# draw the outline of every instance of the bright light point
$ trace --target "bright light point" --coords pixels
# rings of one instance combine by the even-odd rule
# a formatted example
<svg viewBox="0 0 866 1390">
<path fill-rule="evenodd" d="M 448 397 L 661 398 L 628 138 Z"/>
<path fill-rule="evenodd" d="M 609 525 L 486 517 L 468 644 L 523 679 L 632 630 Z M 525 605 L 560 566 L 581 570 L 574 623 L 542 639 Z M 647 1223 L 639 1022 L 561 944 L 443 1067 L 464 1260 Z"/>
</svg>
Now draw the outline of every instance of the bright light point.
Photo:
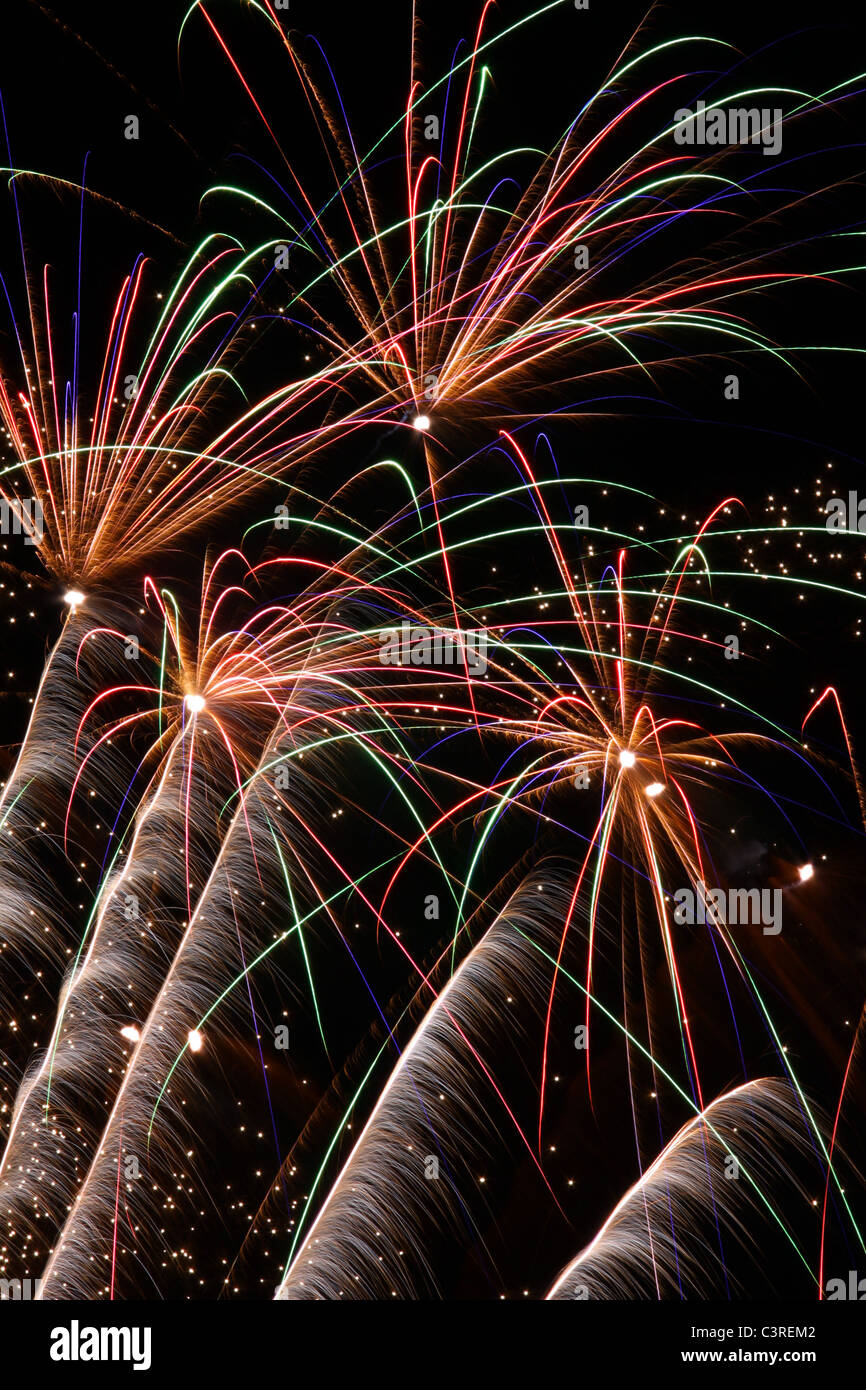
<svg viewBox="0 0 866 1390">
<path fill-rule="evenodd" d="M 202 1050 L 203 1044 L 203 1035 L 196 1029 L 192 1029 L 188 1035 L 188 1044 L 191 1051 L 196 1053 Z"/>
<path fill-rule="evenodd" d="M 418 431 L 423 432 L 429 430 L 431 422 L 429 416 L 425 415 L 417 415 L 413 422 L 413 427 Z"/>
<path fill-rule="evenodd" d="M 619 763 L 624 768 L 628 768 L 633 767 L 636 761 L 636 757 L 634 753 L 627 749 L 621 749 L 619 755 Z"/>
<path fill-rule="evenodd" d="M 664 790 L 664 784 L 657 782 L 651 782 L 646 788 L 646 795 L 653 799 L 659 796 Z"/>
<path fill-rule="evenodd" d="M 195 693 L 193 694 L 188 694 L 185 699 L 185 703 L 188 711 L 191 715 L 196 715 L 204 710 L 206 703 L 205 698 L 199 694 Z"/>
<path fill-rule="evenodd" d="M 78 589 L 70 588 L 63 596 L 63 600 L 68 606 L 74 610 L 78 608 L 85 600 L 85 594 Z"/>
<path fill-rule="evenodd" d="M 124 1038 L 133 1043 L 137 1043 L 140 1039 L 140 1031 L 133 1025 L 127 1025 L 120 1030 L 120 1035 Z"/>
<path fill-rule="evenodd" d="M 800 881 L 805 882 L 811 879 L 814 874 L 814 867 L 811 863 L 807 863 L 800 866 L 799 873 Z"/>
</svg>

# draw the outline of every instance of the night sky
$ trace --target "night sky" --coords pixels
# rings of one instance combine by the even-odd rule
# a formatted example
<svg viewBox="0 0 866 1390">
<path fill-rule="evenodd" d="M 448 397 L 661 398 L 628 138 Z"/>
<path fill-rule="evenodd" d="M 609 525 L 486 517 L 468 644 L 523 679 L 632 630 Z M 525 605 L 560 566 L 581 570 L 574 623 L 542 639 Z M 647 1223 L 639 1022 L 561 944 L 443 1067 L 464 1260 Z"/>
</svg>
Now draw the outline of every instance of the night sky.
<svg viewBox="0 0 866 1390">
<path fill-rule="evenodd" d="M 751 208 L 677 220 L 610 271 L 601 292 L 625 298 L 667 264 L 704 277 L 731 255 L 768 272 L 765 283 L 727 305 L 786 354 L 708 347 L 698 330 L 635 332 L 629 347 L 659 366 L 608 376 L 612 348 L 603 343 L 441 409 L 432 426 L 459 606 L 520 644 L 542 631 L 544 652 L 519 682 L 521 709 L 579 689 L 557 656 L 576 642 L 573 614 L 536 505 L 498 431 L 509 429 L 544 480 L 547 527 L 597 598 L 600 641 L 618 642 L 613 568 L 624 548 L 644 622 L 653 588 L 723 500 L 731 502 L 689 570 L 688 593 L 713 609 L 688 608 L 660 655 L 661 680 L 631 678 L 662 720 L 691 720 L 719 739 L 738 731 L 764 740 L 736 746 L 743 777 L 711 777 L 689 791 L 705 854 L 724 884 L 783 890 L 785 923 L 779 938 L 746 928 L 742 951 L 776 1028 L 772 1036 L 744 979 L 721 969 L 700 928 L 674 928 L 704 1102 L 755 1077 L 784 1078 L 783 1050 L 819 1122 L 831 1132 L 863 1004 L 866 961 L 864 822 L 843 728 L 829 698 L 802 732 L 803 719 L 828 686 L 838 692 L 856 768 L 866 746 L 861 695 L 866 536 L 826 529 L 826 502 L 866 487 L 862 452 L 862 276 L 856 273 L 863 194 L 862 103 L 857 97 L 794 122 L 779 160 L 738 149 L 722 165 L 726 177 L 750 181 Z M 424 1012 L 451 971 L 452 918 L 425 918 L 425 901 L 473 878 L 457 965 L 515 893 L 545 897 L 536 928 L 552 958 L 599 807 L 564 785 L 534 788 L 481 846 L 483 800 L 456 811 L 461 787 L 499 785 L 513 744 L 502 734 L 519 660 L 502 659 L 471 699 L 455 673 L 394 678 L 409 715 L 400 787 L 418 777 L 440 860 L 420 848 L 392 885 L 394 862 L 420 834 L 398 793 L 355 753 L 303 773 L 297 852 L 312 864 L 298 900 L 355 880 L 355 891 L 246 983 L 169 1084 L 174 1136 L 163 1153 L 140 1155 L 150 1194 L 139 1210 L 108 1193 L 108 1240 L 93 1239 L 94 1297 L 270 1299 L 283 1277 L 299 1220 L 320 1207 Z M 82 178 L 88 189 L 83 218 L 81 353 L 99 360 L 119 283 L 143 254 L 142 319 L 157 309 L 189 250 L 216 231 L 251 247 L 275 238 L 263 209 L 205 189 L 240 182 L 279 203 L 290 166 L 316 208 L 333 196 L 334 173 L 286 55 L 247 5 L 205 5 L 269 120 L 266 129 L 208 23 L 172 0 L 147 9 L 7 0 L 0 81 L 11 166 L 49 177 L 20 176 L 2 201 L 0 271 L 18 323 L 26 320 L 21 244 L 37 285 L 51 264 L 60 337 L 68 345 L 77 296 Z M 646 1058 L 629 1057 L 615 1022 L 599 1014 L 592 1036 L 591 1093 L 574 1029 L 585 1019 L 582 993 L 557 987 L 544 1039 L 552 960 L 499 969 L 473 1006 L 478 1051 L 438 1077 L 455 1095 L 428 1120 L 456 1191 L 451 1220 L 427 1212 L 416 1181 L 382 1170 L 389 1249 L 407 1238 L 407 1286 L 393 1296 L 540 1299 L 658 1152 L 692 1116 L 690 1072 L 647 878 L 627 840 L 614 843 L 599 907 L 593 989 L 620 1020 L 624 1009 L 683 1090 L 661 1097 Z M 514 177 L 528 179 L 536 150 L 550 151 L 644 22 L 643 47 L 694 31 L 727 40 L 721 86 L 825 91 L 857 71 L 849 6 L 733 3 L 709 11 L 593 0 L 585 13 L 564 2 L 496 46 L 472 157 L 521 146 Z M 397 475 L 355 476 L 385 458 L 400 462 L 421 492 L 427 552 L 436 548 L 423 445 L 406 411 L 335 442 L 219 513 L 203 503 L 199 525 L 107 584 L 105 597 L 158 655 L 163 616 L 143 594 L 147 574 L 171 588 L 192 631 L 205 556 L 239 545 L 252 565 L 292 553 L 308 564 L 339 564 L 340 543 L 311 527 L 284 535 L 269 523 L 276 507 L 353 522 L 394 556 L 411 554 L 415 520 Z M 0 963 L 15 1006 L 0 1018 L 0 1111 L 4 1143 L 23 1076 L 51 1041 L 61 984 L 100 896 L 110 842 L 132 834 L 147 739 L 139 734 L 101 751 L 79 789 L 70 839 L 62 840 L 69 790 L 61 772 L 30 820 L 28 862 L 56 949 L 38 963 L 5 941 Z M 324 90 L 332 70 L 360 152 L 400 119 L 407 101 L 412 6 L 404 0 L 358 5 L 294 1 L 280 20 Z M 710 1209 L 695 1209 L 676 1238 L 724 1256 L 708 1270 L 710 1296 L 815 1298 L 825 1175 L 813 1136 L 784 1148 L 766 1182 L 807 1263 L 771 1222 L 756 1235 L 758 1250 L 718 1232 Z M 309 306 L 347 335 L 354 320 L 335 282 L 284 314 L 305 264 L 274 274 L 266 251 L 251 262 L 248 316 L 233 361 L 248 401 L 327 364 L 330 348 Z M 62 583 L 19 538 L 3 538 L 0 776 L 12 775 L 46 659 L 66 620 Z M 862 1043 L 850 1068 L 835 1143 L 850 1216 L 830 1188 L 823 1278 L 863 1265 L 854 1223 L 864 1219 L 856 1120 L 863 1103 Z M 262 867 L 238 851 L 238 918 L 226 954 L 280 937 L 291 911 L 268 844 Z M 0 1213 L 0 1256 L 6 1277 L 38 1276 L 55 1244 L 62 1207 L 32 1176 L 26 1215 Z M 476 21 L 475 5 L 419 2 L 416 38 L 420 82 L 442 75 Z M 158 912 L 147 969 L 165 970 L 188 917 L 177 864 L 154 889 Z M 587 167 L 587 188 L 660 128 L 660 110 L 686 101 L 657 94 Z M 406 188 L 398 134 L 370 163 L 382 225 L 404 216 Z M 214 788 L 202 787 L 193 894 L 207 881 L 228 773 L 216 753 Z M 408 610 L 450 612 L 436 553 L 401 575 Z M 693 100 L 716 79 L 706 50 L 671 60 L 658 54 L 633 91 L 687 71 Z M 79 1095 L 84 1133 L 100 1132 L 114 1105 L 114 1084 L 88 1080 Z M 585 981 L 590 917 L 582 897 L 562 963 Z M 258 603 L 293 603 L 302 584 L 274 565 L 252 589 Z M 0 370 L 10 394 L 21 389 L 12 318 L 0 304 Z M 580 675 L 611 710 L 618 699 L 611 672 L 573 658 Z M 230 423 L 240 395 L 222 391 L 206 424 L 212 436 Z M 368 1276 L 344 1269 L 347 1297 L 387 1297 Z M 505 0 L 490 14 L 491 33 L 528 14 L 528 4 Z M 126 1016 L 111 1002 L 113 1034 L 147 1016 L 133 992 Z M 308 407 L 335 416 L 353 402 L 351 385 Z M 396 623 L 358 590 L 345 611 Z M 93 1157 L 83 1140 L 72 1164 L 73 1193 Z M 544 1137 L 536 1139 L 542 1054 L 546 1057 Z M 59 1123 L 58 1148 L 76 1146 L 69 1117 Z M 552 296 L 568 283 L 568 261 L 548 281 Z M 577 506 L 590 508 L 586 534 L 572 526 Z M 740 660 L 724 659 L 727 635 L 739 637 Z M 139 139 L 123 138 L 127 116 L 139 117 Z M 414 719 L 412 700 L 444 712 Z M 666 860 L 666 890 L 685 881 Z M 255 726 L 245 775 L 258 764 Z"/>
</svg>

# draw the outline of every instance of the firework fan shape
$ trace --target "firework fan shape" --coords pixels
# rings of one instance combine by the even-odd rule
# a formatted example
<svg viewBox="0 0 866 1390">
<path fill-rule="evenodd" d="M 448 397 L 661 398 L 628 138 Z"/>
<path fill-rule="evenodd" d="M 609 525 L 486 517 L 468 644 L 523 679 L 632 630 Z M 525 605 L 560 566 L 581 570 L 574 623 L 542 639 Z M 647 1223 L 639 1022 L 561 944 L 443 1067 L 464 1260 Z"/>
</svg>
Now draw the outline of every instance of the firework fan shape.
<svg viewBox="0 0 866 1390">
<path fill-rule="evenodd" d="M 726 39 L 671 32 L 655 12 L 590 51 L 569 104 L 515 121 L 511 76 L 572 6 L 553 2 L 509 17 L 484 0 L 450 42 L 413 0 L 402 6 L 400 63 L 382 63 L 381 101 L 367 103 L 326 43 L 288 27 L 282 4 L 193 1 L 176 33 L 182 71 L 201 61 L 234 123 L 225 167 L 207 154 L 194 234 L 169 281 L 140 252 L 95 287 L 88 224 L 100 208 L 163 235 L 161 219 L 14 160 L 6 134 L 13 252 L 0 263 L 5 322 L 0 345 L 1 490 L 9 583 L 38 595 L 64 625 L 36 656 L 33 704 L 0 795 L 0 1022 L 3 1032 L 0 1274 L 37 1277 L 44 1301 L 255 1295 L 282 1302 L 533 1296 L 545 1301 L 735 1298 L 777 1290 L 822 1299 L 834 1259 L 863 1257 L 852 1121 L 859 1098 L 863 999 L 839 970 L 863 948 L 856 920 L 828 933 L 818 900 L 821 843 L 851 857 L 864 828 L 856 714 L 835 671 L 771 704 L 757 654 L 794 648 L 837 605 L 849 615 L 863 596 L 821 569 L 827 526 L 793 521 L 797 490 L 759 515 L 753 486 L 706 471 L 687 502 L 657 464 L 574 462 L 600 422 L 640 443 L 675 425 L 718 450 L 694 383 L 722 382 L 729 403 L 749 370 L 798 388 L 850 351 L 803 328 L 848 288 L 858 266 L 846 127 L 860 78 L 789 79 L 776 51 L 747 56 Z M 68 277 L 31 250 L 24 196 L 76 197 Z M 755 138 L 702 143 L 699 109 L 758 108 Z M 738 439 L 785 436 L 802 460 L 825 446 L 742 411 Z"/>
</svg>

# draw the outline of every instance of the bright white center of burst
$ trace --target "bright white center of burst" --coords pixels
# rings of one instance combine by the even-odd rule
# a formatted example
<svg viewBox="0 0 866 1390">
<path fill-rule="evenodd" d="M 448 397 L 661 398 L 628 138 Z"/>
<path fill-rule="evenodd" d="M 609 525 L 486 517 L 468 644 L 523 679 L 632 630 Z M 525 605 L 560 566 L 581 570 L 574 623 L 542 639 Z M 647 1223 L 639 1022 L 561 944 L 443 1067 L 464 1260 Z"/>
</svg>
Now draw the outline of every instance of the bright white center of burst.
<svg viewBox="0 0 866 1390">
<path fill-rule="evenodd" d="M 633 767 L 636 761 L 636 757 L 634 753 L 626 748 L 619 751 L 619 763 L 624 768 L 628 768 Z"/>
<path fill-rule="evenodd" d="M 657 782 L 651 782 L 646 788 L 646 795 L 653 799 L 659 796 L 664 790 L 664 784 Z"/>
<path fill-rule="evenodd" d="M 192 1029 L 188 1035 L 188 1044 L 191 1051 L 196 1053 L 202 1050 L 203 1044 L 203 1039 L 202 1034 L 196 1029 Z"/>
<path fill-rule="evenodd" d="M 204 710 L 206 703 L 205 698 L 199 694 L 188 694 L 185 698 L 185 702 L 188 712 L 192 715 L 196 715 Z"/>
<path fill-rule="evenodd" d="M 85 599 L 84 593 L 77 589 L 71 588 L 63 595 L 63 600 L 70 608 L 74 609 L 81 605 Z"/>
<path fill-rule="evenodd" d="M 133 1043 L 137 1043 L 140 1039 L 140 1033 L 137 1027 L 133 1025 L 128 1025 L 121 1028 L 120 1033 L 122 1037 Z"/>
<path fill-rule="evenodd" d="M 805 882 L 811 879 L 814 874 L 814 866 L 810 863 L 802 865 L 799 869 L 799 874 L 801 882 Z"/>
<path fill-rule="evenodd" d="M 425 415 L 417 415 L 413 422 L 413 427 L 418 431 L 423 432 L 428 430 L 431 424 L 429 416 Z"/>
</svg>

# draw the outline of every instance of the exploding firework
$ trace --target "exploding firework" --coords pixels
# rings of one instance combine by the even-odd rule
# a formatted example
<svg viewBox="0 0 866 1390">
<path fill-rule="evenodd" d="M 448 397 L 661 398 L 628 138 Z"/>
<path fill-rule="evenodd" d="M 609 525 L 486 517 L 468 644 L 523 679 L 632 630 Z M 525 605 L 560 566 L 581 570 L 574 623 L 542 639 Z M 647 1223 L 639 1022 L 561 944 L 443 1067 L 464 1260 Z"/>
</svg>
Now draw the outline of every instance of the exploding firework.
<svg viewBox="0 0 866 1390">
<path fill-rule="evenodd" d="M 11 328 L 0 362 L 0 411 L 7 447 L 0 498 L 33 545 L 37 578 L 67 611 L 0 805 L 4 1008 L 36 978 L 45 997 L 19 1052 L 0 1165 L 3 1271 L 41 1269 L 45 1299 L 171 1296 L 186 1281 L 227 1296 L 253 1288 L 282 1300 L 505 1296 L 515 1288 L 549 1298 L 696 1298 L 765 1287 L 755 1247 L 794 1255 L 790 1286 L 822 1297 L 833 1239 L 862 1247 L 846 1152 L 863 1020 L 854 1009 L 832 1037 L 819 1003 L 797 1010 L 814 974 L 831 997 L 849 938 L 824 942 L 813 912 L 828 877 L 816 823 L 851 832 L 841 798 L 862 792 L 848 697 L 828 673 L 791 712 L 749 687 L 759 651 L 800 638 L 783 586 L 850 604 L 857 594 L 819 573 L 813 526 L 796 527 L 798 555 L 762 560 L 791 518 L 755 521 L 736 484 L 708 469 L 698 517 L 655 463 L 572 464 L 598 419 L 658 427 L 686 413 L 676 389 L 685 376 L 758 364 L 800 384 L 811 347 L 777 315 L 848 281 L 847 226 L 827 229 L 836 183 L 813 193 L 791 189 L 828 118 L 844 118 L 855 81 L 813 94 L 741 77 L 741 55 L 712 39 L 631 37 L 600 83 L 590 81 L 564 125 L 513 142 L 494 118 L 505 67 L 557 5 L 500 25 L 491 3 L 444 68 L 433 63 L 413 4 L 406 89 L 370 130 L 321 47 L 284 30 L 270 2 L 221 10 L 196 0 L 182 24 L 182 46 L 202 40 L 255 114 L 248 152 L 206 190 L 195 247 L 153 312 L 148 266 L 138 257 L 101 315 L 86 294 L 85 193 L 72 289 L 25 254 L 17 198 L 27 176 L 10 161 L 24 295 L 4 279 Z M 683 103 L 762 103 L 768 93 L 784 166 L 730 142 L 705 150 L 683 137 Z M 284 66 L 302 114 L 288 125 L 238 36 L 249 23 Z M 760 819 L 765 849 L 730 851 L 746 818 Z M 844 738 L 843 763 L 822 740 L 835 708 Z M 832 1090 L 833 1127 L 814 1096 Z M 84 918 L 64 903 L 73 877 Z"/>
</svg>

